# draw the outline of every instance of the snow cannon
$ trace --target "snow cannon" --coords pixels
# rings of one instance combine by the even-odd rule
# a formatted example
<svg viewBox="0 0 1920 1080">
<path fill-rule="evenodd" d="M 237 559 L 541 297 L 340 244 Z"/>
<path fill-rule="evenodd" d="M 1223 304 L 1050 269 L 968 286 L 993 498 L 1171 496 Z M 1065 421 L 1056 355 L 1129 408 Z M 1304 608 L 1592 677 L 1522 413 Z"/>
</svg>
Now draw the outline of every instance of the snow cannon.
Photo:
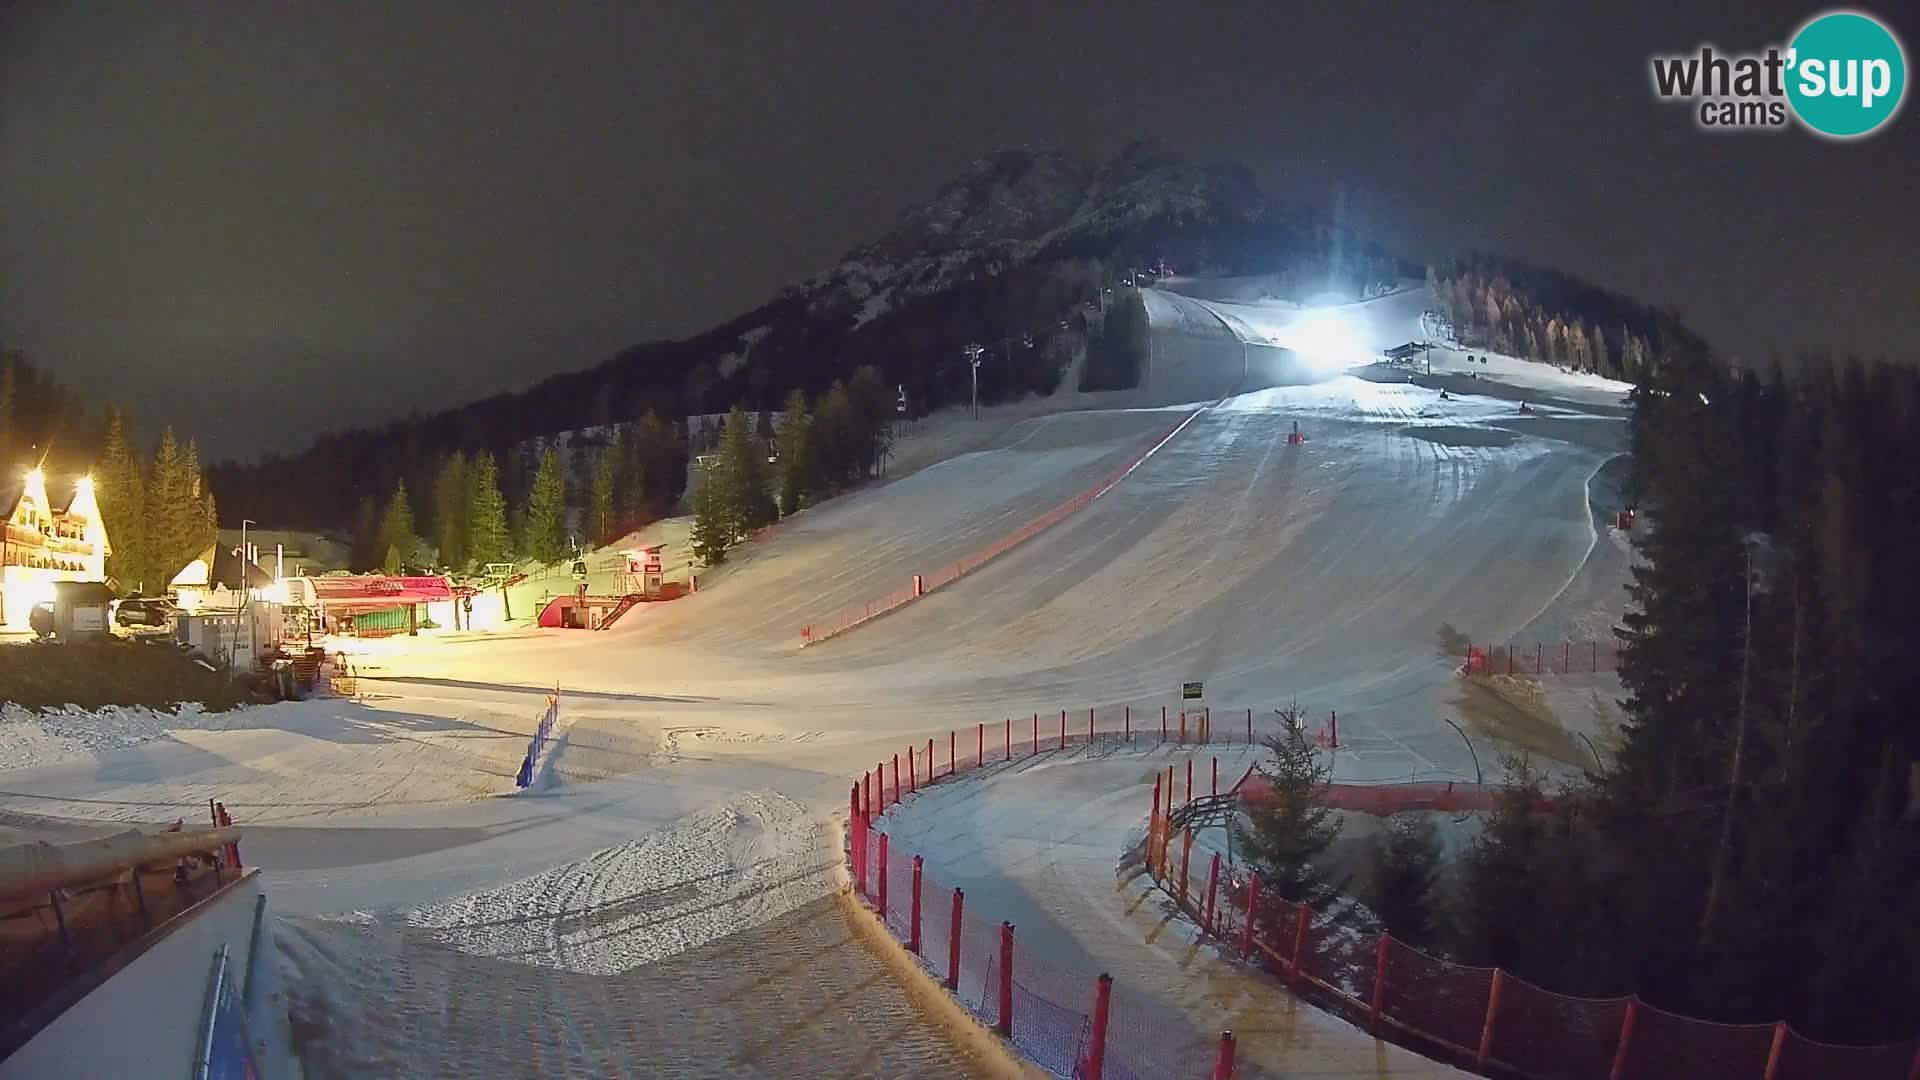
<svg viewBox="0 0 1920 1080">
<path fill-rule="evenodd" d="M 1287 445 L 1300 445 L 1304 443 L 1304 435 L 1300 432 L 1297 420 L 1292 423 L 1292 428 L 1287 438 Z"/>
</svg>

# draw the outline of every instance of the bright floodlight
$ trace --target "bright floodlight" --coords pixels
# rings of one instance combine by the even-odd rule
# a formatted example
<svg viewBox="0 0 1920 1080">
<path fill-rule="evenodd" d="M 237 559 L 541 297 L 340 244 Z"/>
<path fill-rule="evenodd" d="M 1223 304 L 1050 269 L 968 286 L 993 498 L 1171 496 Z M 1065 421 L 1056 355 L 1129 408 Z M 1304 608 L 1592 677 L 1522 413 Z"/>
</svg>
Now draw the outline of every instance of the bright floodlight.
<svg viewBox="0 0 1920 1080">
<path fill-rule="evenodd" d="M 1371 357 L 1368 349 L 1351 323 L 1338 311 L 1323 309 L 1309 312 L 1287 329 L 1279 344 L 1290 349 L 1315 371 L 1330 374 L 1368 363 Z"/>
</svg>

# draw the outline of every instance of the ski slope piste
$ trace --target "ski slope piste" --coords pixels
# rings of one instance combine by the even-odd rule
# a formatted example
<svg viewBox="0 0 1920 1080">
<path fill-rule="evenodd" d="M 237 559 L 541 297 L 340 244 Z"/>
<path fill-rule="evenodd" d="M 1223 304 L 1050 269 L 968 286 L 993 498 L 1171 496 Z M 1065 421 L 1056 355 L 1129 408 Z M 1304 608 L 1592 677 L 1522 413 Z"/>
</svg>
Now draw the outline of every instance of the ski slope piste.
<svg viewBox="0 0 1920 1080">
<path fill-rule="evenodd" d="M 1572 767 L 1610 738 L 1614 675 L 1459 678 L 1465 642 L 1591 640 L 1616 611 L 1629 554 L 1610 530 L 1609 462 L 1623 445 L 1623 387 L 1509 360 L 1432 350 L 1433 376 L 1353 366 L 1422 333 L 1417 289 L 1326 312 L 1207 301 L 1147 289 L 1152 357 L 1137 390 L 1053 397 L 930 418 L 899 442 L 888 481 L 803 511 L 703 574 L 697 595 L 636 608 L 603 634 L 530 629 L 352 643 L 357 695 L 197 717 L 157 738 L 86 745 L 35 725 L 33 763 L 0 774 L 7 821 L 168 821 L 217 797 L 246 829 L 249 862 L 266 868 L 296 1050 L 309 1075 L 785 1075 L 797 1060 L 834 1074 L 962 1075 L 994 1068 L 994 1045 L 960 1039 L 913 1006 L 886 958 L 852 938 L 838 902 L 848 779 L 903 746 L 997 720 L 1093 707 L 1103 726 L 1127 706 L 1154 716 L 1193 682 L 1204 696 L 1182 707 L 1338 710 L 1341 781 L 1495 781 L 1494 738 Z M 1144 815 L 1153 766 L 1118 760 L 1008 801 L 991 787 L 940 824 L 972 831 L 983 858 L 942 869 L 1003 902 L 1031 955 L 1101 963 L 1122 995 L 1158 995 L 1181 1039 L 1237 1030 L 1245 1076 L 1311 1031 L 1315 1062 L 1376 1072 L 1375 1040 L 1210 957 L 1178 919 L 1145 931 L 1111 876 Z M 851 632 L 803 649 L 795 630 L 990 550 L 967 574 Z M 523 792 L 508 798 L 555 684 L 560 707 Z M 1101 493 L 1012 545 L 1005 539 L 1098 486 Z"/>
</svg>

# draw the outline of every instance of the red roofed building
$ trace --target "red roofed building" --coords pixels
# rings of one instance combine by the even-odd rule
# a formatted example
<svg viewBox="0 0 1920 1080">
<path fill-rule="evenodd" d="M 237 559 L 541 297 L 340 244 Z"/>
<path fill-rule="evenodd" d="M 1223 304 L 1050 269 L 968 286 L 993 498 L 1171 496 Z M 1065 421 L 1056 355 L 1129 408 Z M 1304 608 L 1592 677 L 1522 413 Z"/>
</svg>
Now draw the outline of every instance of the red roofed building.
<svg viewBox="0 0 1920 1080">
<path fill-rule="evenodd" d="M 423 621 L 422 605 L 448 605 L 438 609 L 443 614 L 450 613 L 455 596 L 449 580 L 442 576 L 332 576 L 292 579 L 289 590 L 291 601 L 318 611 L 330 632 L 350 631 L 365 637 L 417 632 Z M 446 625 L 451 619 L 435 620 Z"/>
</svg>

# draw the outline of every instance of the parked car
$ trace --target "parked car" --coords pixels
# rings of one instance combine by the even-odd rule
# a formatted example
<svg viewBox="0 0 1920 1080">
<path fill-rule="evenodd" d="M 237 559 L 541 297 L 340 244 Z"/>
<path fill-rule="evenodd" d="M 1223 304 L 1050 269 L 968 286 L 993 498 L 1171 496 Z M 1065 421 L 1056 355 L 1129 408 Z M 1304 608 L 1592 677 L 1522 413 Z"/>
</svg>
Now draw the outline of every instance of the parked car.
<svg viewBox="0 0 1920 1080">
<path fill-rule="evenodd" d="M 178 610 L 170 599 L 154 597 L 136 597 L 123 600 L 119 603 L 114 619 L 116 626 L 136 635 L 165 634 L 171 633 Z"/>
</svg>

